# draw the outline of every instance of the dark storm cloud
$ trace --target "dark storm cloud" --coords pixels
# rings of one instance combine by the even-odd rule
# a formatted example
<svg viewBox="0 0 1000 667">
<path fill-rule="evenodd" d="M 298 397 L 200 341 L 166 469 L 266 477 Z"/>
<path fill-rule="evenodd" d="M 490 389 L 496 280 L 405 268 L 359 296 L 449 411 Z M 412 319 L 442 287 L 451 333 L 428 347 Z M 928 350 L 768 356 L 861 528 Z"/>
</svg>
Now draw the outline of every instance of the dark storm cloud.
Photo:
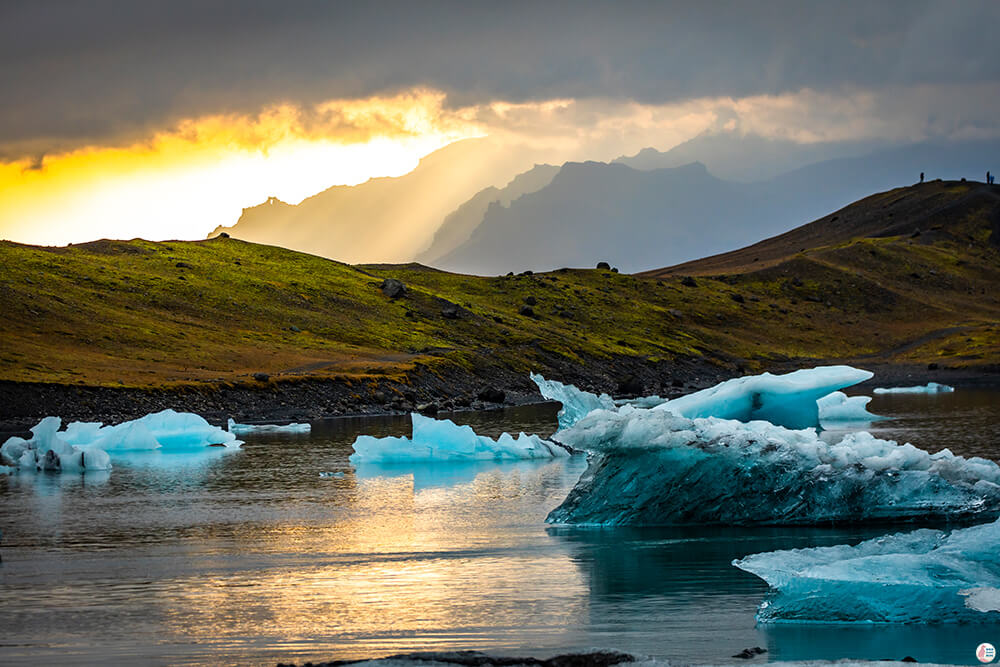
<svg viewBox="0 0 1000 667">
<path fill-rule="evenodd" d="M 734 96 L 829 88 L 1000 81 L 999 2 L 721 2 L 657 3 L 513 2 L 225 2 L 174 0 L 167 2 L 6 2 L 0 3 L 0 155 L 130 139 L 181 118 L 210 113 L 251 111 L 281 101 L 305 104 L 327 99 L 387 93 L 419 85 L 445 90 L 453 106 L 499 99 L 518 101 L 564 97 L 609 97 L 661 102 L 716 95 Z"/>
</svg>

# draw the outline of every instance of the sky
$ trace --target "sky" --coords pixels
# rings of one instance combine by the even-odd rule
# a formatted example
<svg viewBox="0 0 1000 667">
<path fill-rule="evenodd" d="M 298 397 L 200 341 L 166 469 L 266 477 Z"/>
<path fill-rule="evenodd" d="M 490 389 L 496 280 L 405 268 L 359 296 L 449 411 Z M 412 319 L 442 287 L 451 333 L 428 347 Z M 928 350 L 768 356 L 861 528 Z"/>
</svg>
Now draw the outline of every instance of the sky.
<svg viewBox="0 0 1000 667">
<path fill-rule="evenodd" d="M 289 2 L 178 0 L 64 2 L 4 0 L 0 10 L 0 238 L 56 245 L 102 237 L 200 238 L 220 224 L 233 224 L 243 208 L 276 196 L 292 204 L 327 187 L 406 173 L 426 154 L 459 139 L 486 135 L 577 159 L 609 159 L 650 145 L 663 150 L 707 130 L 730 129 L 801 141 L 911 141 L 1000 137 L 1000 3 L 992 0 L 868 2 Z"/>
</svg>

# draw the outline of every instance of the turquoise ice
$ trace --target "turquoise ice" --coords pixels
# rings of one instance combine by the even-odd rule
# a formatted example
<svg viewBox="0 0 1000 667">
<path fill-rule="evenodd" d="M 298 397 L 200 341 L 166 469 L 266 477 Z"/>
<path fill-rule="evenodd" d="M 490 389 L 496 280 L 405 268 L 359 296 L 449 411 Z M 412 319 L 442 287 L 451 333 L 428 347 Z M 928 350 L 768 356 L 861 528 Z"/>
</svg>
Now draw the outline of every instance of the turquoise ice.
<svg viewBox="0 0 1000 667">
<path fill-rule="evenodd" d="M 1000 585 L 1000 521 L 949 532 L 926 529 L 880 537 L 852 546 L 845 545 L 754 554 L 733 562 L 734 566 L 765 579 L 772 589 L 758 609 L 757 620 L 763 623 L 798 622 L 823 623 L 911 623 L 1000 622 L 1000 606 L 996 587 Z"/>
</svg>

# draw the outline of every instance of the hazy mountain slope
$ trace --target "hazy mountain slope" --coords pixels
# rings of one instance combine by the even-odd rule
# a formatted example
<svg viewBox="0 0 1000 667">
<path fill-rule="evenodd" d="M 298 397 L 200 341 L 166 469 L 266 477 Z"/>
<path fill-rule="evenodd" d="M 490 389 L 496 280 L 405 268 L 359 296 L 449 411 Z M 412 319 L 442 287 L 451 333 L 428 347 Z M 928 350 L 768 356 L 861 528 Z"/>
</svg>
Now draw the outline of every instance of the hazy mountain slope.
<svg viewBox="0 0 1000 667">
<path fill-rule="evenodd" d="M 274 201 L 245 209 L 236 225 L 216 228 L 214 235 L 224 231 L 237 238 L 300 250 L 347 262 L 408 261 L 426 247 L 445 216 L 476 192 L 487 186 L 505 183 L 531 165 L 536 156 L 527 150 L 500 146 L 487 139 L 470 139 L 451 144 L 425 157 L 412 172 L 396 178 L 376 178 L 356 186 L 334 186 L 295 205 Z"/>
<path fill-rule="evenodd" d="M 705 164 L 710 172 L 722 179 L 743 182 L 768 180 L 782 173 L 814 163 L 839 158 L 867 154 L 878 148 L 878 144 L 871 142 L 831 142 L 801 143 L 789 140 L 766 138 L 756 134 L 744 134 L 734 131 L 708 131 L 663 152 L 646 147 L 633 156 L 622 156 L 612 162 L 644 171 L 682 166 L 696 161 Z"/>
<path fill-rule="evenodd" d="M 431 264 L 466 241 L 481 222 L 488 209 L 492 206 L 508 207 L 513 201 L 527 193 L 535 192 L 549 184 L 561 167 L 553 165 L 541 164 L 517 176 L 502 189 L 492 186 L 484 189 L 449 214 L 435 234 L 429 248 L 415 257 L 416 261 L 427 264 Z"/>
<path fill-rule="evenodd" d="M 718 179 L 701 166 L 639 171 L 620 164 L 567 163 L 547 187 L 514 201 L 508 208 L 490 208 L 468 241 L 435 262 L 438 267 L 456 271 L 485 274 L 551 269 L 560 266 L 591 266 L 604 259 L 626 271 L 642 270 L 714 254 L 777 234 L 807 220 L 815 219 L 869 193 L 916 181 L 922 170 L 930 177 L 983 177 L 990 159 L 1000 153 L 1000 142 L 974 142 L 946 145 L 922 144 L 877 152 L 866 156 L 832 160 L 794 170 L 764 182 L 740 184 Z"/>
</svg>

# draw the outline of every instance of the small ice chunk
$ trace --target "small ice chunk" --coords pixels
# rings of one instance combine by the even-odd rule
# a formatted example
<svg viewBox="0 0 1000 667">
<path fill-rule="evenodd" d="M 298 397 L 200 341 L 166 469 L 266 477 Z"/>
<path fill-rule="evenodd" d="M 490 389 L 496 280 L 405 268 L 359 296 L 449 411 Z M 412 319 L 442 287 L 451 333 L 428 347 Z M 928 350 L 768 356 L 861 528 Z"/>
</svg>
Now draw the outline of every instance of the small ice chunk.
<svg viewBox="0 0 1000 667">
<path fill-rule="evenodd" d="M 343 478 L 346 474 L 342 471 L 332 472 L 328 471 L 318 473 L 320 478 Z"/>
<path fill-rule="evenodd" d="M 558 436 L 562 443 L 591 452 L 588 468 L 564 502 L 549 515 L 548 522 L 598 525 L 813 524 L 948 519 L 995 518 L 1000 512 L 1000 466 L 990 460 L 956 456 L 946 449 L 933 455 L 913 446 L 875 438 L 867 432 L 850 433 L 837 443 L 825 443 L 813 429 L 791 430 L 761 421 L 745 423 L 715 418 L 687 419 L 666 411 L 624 407 L 619 411 L 595 411 Z"/>
<path fill-rule="evenodd" d="M 926 385 L 922 386 L 897 387 L 885 388 L 880 387 L 873 390 L 874 394 L 925 394 L 948 393 L 954 392 L 954 388 L 950 386 L 936 383 L 937 382 L 930 382 Z"/>
<path fill-rule="evenodd" d="M 763 623 L 792 622 L 842 623 L 916 623 L 983 622 L 983 613 L 989 613 L 995 621 L 1000 619 L 996 585 L 1000 585 L 1000 553 L 995 549 L 1000 540 L 1000 521 L 949 532 L 925 529 L 875 538 L 857 544 L 759 553 L 734 561 L 732 565 L 763 578 L 772 588 L 758 609 L 757 620 Z"/>
<path fill-rule="evenodd" d="M 960 590 L 958 594 L 966 597 L 965 604 L 968 608 L 984 613 L 994 611 L 1000 611 L 1000 588 L 992 587 L 980 587 Z"/>
<path fill-rule="evenodd" d="M 269 424 L 261 425 L 252 425 L 236 423 L 231 417 L 228 421 L 228 428 L 229 432 L 239 435 L 254 434 L 292 434 L 307 433 L 311 432 L 311 424 L 307 423 L 294 423 L 286 425 L 273 425 Z"/>
<path fill-rule="evenodd" d="M 400 437 L 386 437 L 380 438 L 364 435 L 358 436 L 353 445 L 354 453 L 350 457 L 351 463 L 373 462 L 457 461 L 537 459 L 569 456 L 569 451 L 556 443 L 544 440 L 535 435 L 519 434 L 516 438 L 505 432 L 497 440 L 477 435 L 469 425 L 458 426 L 450 420 L 436 420 L 412 412 L 412 438 Z"/>
<path fill-rule="evenodd" d="M 817 400 L 820 422 L 842 422 L 846 421 L 869 422 L 883 418 L 867 411 L 866 407 L 873 398 L 866 396 L 855 396 L 849 397 L 842 392 L 836 391 Z"/>
</svg>

